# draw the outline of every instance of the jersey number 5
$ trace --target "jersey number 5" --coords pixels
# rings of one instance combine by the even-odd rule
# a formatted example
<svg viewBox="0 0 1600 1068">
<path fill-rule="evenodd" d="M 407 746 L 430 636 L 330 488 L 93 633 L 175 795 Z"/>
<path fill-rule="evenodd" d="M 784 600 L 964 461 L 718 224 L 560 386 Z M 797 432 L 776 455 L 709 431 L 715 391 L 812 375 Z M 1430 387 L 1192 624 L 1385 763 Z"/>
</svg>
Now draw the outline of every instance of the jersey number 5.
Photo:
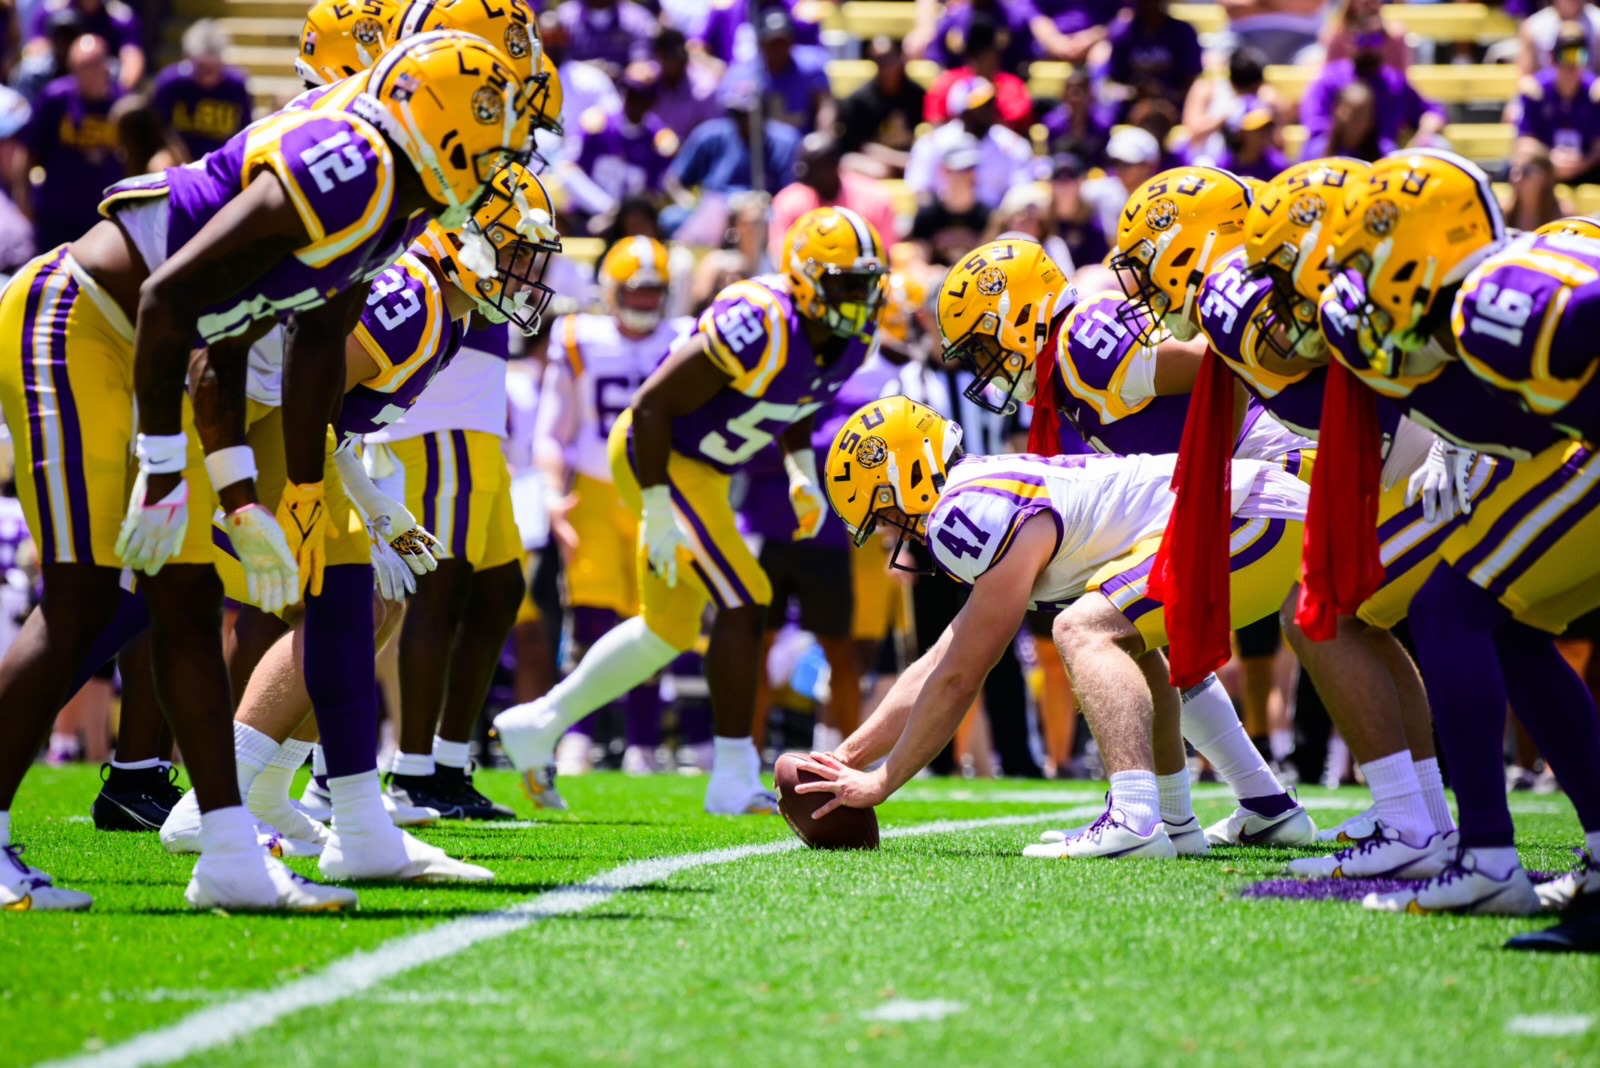
<svg viewBox="0 0 1600 1068">
<path fill-rule="evenodd" d="M 743 463 L 773 441 L 774 435 L 820 408 L 819 404 L 790 405 L 762 401 L 730 420 L 725 427 L 727 433 L 737 440 L 734 444 L 720 431 L 707 432 L 698 447 L 703 454 L 720 463 L 731 466 Z M 762 424 L 776 424 L 775 428 L 769 430 Z"/>
<path fill-rule="evenodd" d="M 338 184 L 350 181 L 366 173 L 367 166 L 358 146 L 354 144 L 348 131 L 340 132 L 319 142 L 301 153 L 301 159 L 322 193 L 330 193 Z"/>
</svg>

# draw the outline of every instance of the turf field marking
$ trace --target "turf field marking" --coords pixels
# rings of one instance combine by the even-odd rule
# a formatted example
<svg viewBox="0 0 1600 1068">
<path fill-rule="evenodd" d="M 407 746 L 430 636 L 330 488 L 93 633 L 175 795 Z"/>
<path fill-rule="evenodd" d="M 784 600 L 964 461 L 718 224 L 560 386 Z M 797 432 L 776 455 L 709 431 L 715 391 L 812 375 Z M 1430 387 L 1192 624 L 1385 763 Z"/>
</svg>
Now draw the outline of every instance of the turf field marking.
<svg viewBox="0 0 1600 1068">
<path fill-rule="evenodd" d="M 920 803 L 1057 804 L 1083 801 L 1104 795 L 1105 787 L 1101 784 L 1090 784 L 1081 789 L 1059 787 L 1033 790 L 957 791 L 945 792 L 911 790 L 896 796 L 895 800 Z M 1309 810 L 1347 811 L 1353 813 L 1364 811 L 1366 794 L 1353 791 L 1350 797 L 1311 797 L 1299 799 L 1299 804 Z M 1570 811 L 1570 806 L 1561 801 L 1519 800 L 1512 799 L 1507 801 L 1511 812 L 1521 815 L 1561 815 Z M 1233 795 L 1226 786 L 1209 784 L 1191 789 L 1192 799 L 1203 802 L 1231 799 Z"/>
<path fill-rule="evenodd" d="M 544 919 L 576 914 L 603 904 L 620 892 L 655 884 L 686 870 L 799 850 L 800 840 L 788 837 L 775 841 L 633 862 L 597 875 L 584 882 L 547 891 L 501 911 L 456 919 L 339 959 L 315 974 L 269 989 L 214 1003 L 168 1025 L 106 1049 L 49 1063 L 54 1068 L 128 1068 L 173 1062 L 241 1039 L 297 1012 L 325 1007 L 364 992 L 382 982 L 426 964 L 454 956 L 482 942 L 505 937 Z M 882 838 L 910 837 L 964 830 L 1055 822 L 1066 824 L 1100 814 L 1104 804 L 1096 804 L 1045 813 L 963 820 L 945 820 L 885 828 Z"/>
<path fill-rule="evenodd" d="M 862 1018 L 869 1021 L 896 1022 L 935 1021 L 966 1010 L 967 1006 L 962 1002 L 942 999 L 918 1000 L 895 998 L 874 1009 L 861 1013 Z"/>
<path fill-rule="evenodd" d="M 1595 1017 L 1591 1015 L 1567 1015 L 1533 1014 L 1510 1017 L 1505 1026 L 1506 1033 L 1535 1037 L 1566 1037 L 1585 1033 L 1594 1026 Z"/>
</svg>

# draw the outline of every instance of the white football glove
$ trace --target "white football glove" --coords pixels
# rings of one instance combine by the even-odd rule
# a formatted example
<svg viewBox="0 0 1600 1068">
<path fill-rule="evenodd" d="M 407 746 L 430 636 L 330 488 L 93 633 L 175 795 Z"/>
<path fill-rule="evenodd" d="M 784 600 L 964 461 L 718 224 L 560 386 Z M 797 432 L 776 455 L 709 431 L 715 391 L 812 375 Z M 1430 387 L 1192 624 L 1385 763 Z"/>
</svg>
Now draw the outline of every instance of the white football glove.
<svg viewBox="0 0 1600 1068">
<path fill-rule="evenodd" d="M 400 603 L 416 590 L 416 579 L 411 569 L 401 558 L 374 524 L 369 523 L 367 527 L 371 544 L 371 554 L 376 588 L 383 599 L 395 603 Z"/>
<path fill-rule="evenodd" d="M 1405 501 L 1408 506 L 1421 499 L 1425 520 L 1446 522 L 1471 510 L 1466 491 L 1466 478 L 1475 457 L 1472 452 L 1436 438 L 1429 450 L 1427 458 L 1408 480 Z"/>
<path fill-rule="evenodd" d="M 679 548 L 688 549 L 688 540 L 679 525 L 669 485 L 644 487 L 641 491 L 642 513 L 640 535 L 644 538 L 650 567 L 662 578 L 669 588 L 675 587 L 677 580 L 677 560 Z"/>
<path fill-rule="evenodd" d="M 188 521 L 188 486 L 181 477 L 176 487 L 156 503 L 146 503 L 149 476 L 163 474 L 181 474 L 185 465 L 187 442 L 185 435 L 141 435 L 137 437 L 135 449 L 139 464 L 127 511 L 114 549 L 127 568 L 150 575 L 155 575 L 183 543 Z"/>
<path fill-rule="evenodd" d="M 819 487 L 814 452 L 808 448 L 784 454 L 784 465 L 789 477 L 789 498 L 797 520 L 796 540 L 813 539 L 821 532 L 829 506 Z"/>
<path fill-rule="evenodd" d="M 414 575 L 424 575 L 437 569 L 439 560 L 446 555 L 440 542 L 420 524 L 403 504 L 378 490 L 353 448 L 342 448 L 335 453 L 335 463 L 349 495 L 368 522 L 369 532 L 375 530 L 395 552 Z"/>
<path fill-rule="evenodd" d="M 271 512 L 259 504 L 251 504 L 223 516 L 223 523 L 236 555 L 246 574 L 248 601 L 265 612 L 276 614 L 299 599 L 299 567 L 285 534 Z"/>
</svg>

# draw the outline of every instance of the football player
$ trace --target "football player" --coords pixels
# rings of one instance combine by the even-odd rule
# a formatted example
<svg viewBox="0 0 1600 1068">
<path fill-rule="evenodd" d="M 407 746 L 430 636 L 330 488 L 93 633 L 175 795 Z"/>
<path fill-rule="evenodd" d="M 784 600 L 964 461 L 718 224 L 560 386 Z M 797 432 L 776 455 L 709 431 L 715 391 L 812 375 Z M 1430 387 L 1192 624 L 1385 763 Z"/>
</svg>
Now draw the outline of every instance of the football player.
<svg viewBox="0 0 1600 1068">
<path fill-rule="evenodd" d="M 613 477 L 624 502 L 640 516 L 641 534 L 637 557 L 642 614 L 615 627 L 591 647 L 579 668 L 541 700 L 506 710 L 494 721 L 507 752 L 521 773 L 529 797 L 540 807 L 562 807 L 551 765 L 555 744 L 569 725 L 643 682 L 696 642 L 705 606 L 717 605 L 706 661 L 714 711 L 716 755 L 705 804 L 710 813 L 775 812 L 776 800 L 762 785 L 759 754 L 750 740 L 762 619 L 771 597 L 770 584 L 738 532 L 729 494 L 729 477 L 775 439 L 783 450 L 791 501 L 802 536 L 816 535 L 825 509 L 811 444 L 813 416 L 860 366 L 874 333 L 885 276 L 885 246 L 869 224 L 847 208 L 819 208 L 796 220 L 785 240 L 780 273 L 739 282 L 723 290 L 699 319 L 696 334 L 658 365 L 612 428 L 608 444 Z"/>
<path fill-rule="evenodd" d="M 1506 455 L 1518 461 L 1445 541 L 1436 567 L 1411 602 L 1411 627 L 1455 787 L 1460 814 L 1460 841 L 1439 874 L 1417 889 L 1368 896 L 1367 906 L 1387 910 L 1528 913 L 1540 908 L 1540 898 L 1519 863 L 1504 793 L 1501 748 L 1507 698 L 1568 789 L 1592 852 L 1600 841 L 1600 785 L 1589 772 L 1600 763 L 1600 729 L 1592 697 L 1552 640 L 1574 618 L 1600 605 L 1600 566 L 1591 550 L 1600 534 L 1600 458 L 1541 418 L 1519 410 L 1506 393 L 1485 390 L 1459 356 L 1489 341 L 1505 341 L 1507 310 L 1532 305 L 1527 292 L 1582 262 L 1550 251 L 1529 261 L 1529 273 L 1473 272 L 1506 246 L 1505 228 L 1486 178 L 1476 166 L 1449 153 L 1416 150 L 1394 154 L 1376 163 L 1371 178 L 1347 196 L 1345 217 L 1332 241 L 1339 272 L 1321 298 L 1322 333 L 1340 364 L 1369 389 L 1327 401 L 1323 423 L 1350 435 L 1337 474 L 1329 477 L 1328 509 L 1308 529 L 1308 555 L 1320 537 L 1337 550 L 1326 577 L 1313 588 L 1319 609 L 1344 604 L 1368 585 L 1341 564 L 1370 559 L 1370 543 L 1335 532 L 1337 510 L 1366 511 L 1372 435 L 1364 432 L 1373 394 L 1389 398 L 1416 420 L 1463 447 Z M 1529 363 L 1549 366 L 1555 359 L 1553 329 L 1527 335 Z M 1521 279 L 1498 304 L 1495 283 Z M 1542 292 L 1558 299 L 1564 287 L 1547 283 Z M 1592 871 L 1587 859 L 1579 881 L 1587 888 Z M 1583 241 L 1561 234 L 1545 240 Z M 1452 306 L 1460 317 L 1452 332 Z"/>
<path fill-rule="evenodd" d="M 203 809 L 202 855 L 185 896 L 193 906 L 306 910 L 347 907 L 355 895 L 301 881 L 257 846 L 252 820 L 241 803 L 224 716 L 232 701 L 220 643 L 221 590 L 211 563 L 210 517 L 220 496 L 229 531 L 260 599 L 279 608 L 293 599 L 302 575 L 317 589 L 318 551 L 327 533 L 320 483 L 328 412 L 317 375 L 343 365 L 343 342 L 373 275 L 389 265 L 431 216 L 462 224 L 491 176 L 526 140 L 526 90 L 499 54 L 476 37 L 436 33 L 397 47 L 355 87 L 318 107 L 280 112 L 252 125 L 202 162 L 117 184 L 102 207 L 108 218 L 79 240 L 27 264 L 0 298 L 0 328 L 16 332 L 15 358 L 0 367 L 0 395 L 11 427 L 29 427 L 23 501 L 39 537 L 45 573 L 45 601 L 0 670 L 0 701 L 19 710 L 5 717 L 0 796 L 8 807 L 38 737 L 29 714 L 48 713 L 116 609 L 122 565 L 140 572 L 152 615 L 156 682 Z M 289 485 L 280 511 L 295 529 L 292 544 L 254 496 L 255 459 L 243 441 L 245 351 L 281 317 L 293 314 L 286 402 L 294 418 L 286 442 Z M 86 908 L 88 898 L 55 888 L 17 861 L 0 885 L 7 904 Z M 204 457 L 184 411 L 190 352 L 206 347 L 191 395 L 218 434 Z M 343 723 L 355 773 L 376 749 L 376 708 L 370 721 Z M 138 461 L 131 497 L 122 498 L 130 442 Z M 0 839 L 10 849 L 8 819 L 0 815 Z"/>
<path fill-rule="evenodd" d="M 829 500 L 858 542 L 882 527 L 926 543 L 938 569 L 974 591 L 936 646 L 907 671 L 865 725 L 832 754 L 816 754 L 803 766 L 823 779 L 797 789 L 836 795 L 817 815 L 838 806 L 869 807 L 882 802 L 926 765 L 946 743 L 1029 609 L 1060 610 L 1053 628 L 1057 644 L 1111 777 L 1106 811 L 1091 826 L 1059 843 L 1027 847 L 1027 855 L 1061 857 L 1173 857 L 1178 851 L 1164 824 L 1156 767 L 1183 764 L 1177 695 L 1167 680 L 1162 618 L 1137 591 L 1142 588 L 1157 537 L 1170 515 L 1173 456 L 963 456 L 958 426 L 932 410 L 898 396 L 867 405 L 844 424 L 825 461 Z M 1242 459 L 1234 465 L 1231 497 L 1235 620 L 1243 624 L 1275 610 L 1293 579 L 1308 488 L 1280 465 Z M 886 755 L 887 761 L 874 771 L 862 770 Z"/>
<path fill-rule="evenodd" d="M 1280 422 L 1314 436 L 1319 429 L 1323 372 L 1293 363 L 1270 298 L 1274 290 L 1266 260 L 1287 246 L 1297 252 L 1312 225 L 1310 203 L 1291 204 L 1293 195 L 1313 184 L 1338 189 L 1362 173 L 1360 163 L 1314 161 L 1296 166 L 1262 190 L 1267 199 L 1256 205 L 1234 176 L 1209 168 L 1181 168 L 1159 175 L 1134 193 L 1119 225 L 1119 253 L 1113 260 L 1132 305 L 1179 337 L 1202 337 L 1208 346 L 1196 393 L 1208 399 L 1189 408 L 1192 427 L 1183 444 L 1189 478 L 1179 491 L 1167 593 L 1168 614 L 1175 612 L 1186 588 L 1196 611 L 1210 598 L 1194 592 L 1218 582 L 1222 555 L 1220 540 L 1194 536 L 1213 527 L 1223 507 L 1221 472 L 1234 429 L 1224 412 L 1236 377 Z M 1385 829 L 1378 831 L 1371 813 L 1336 830 L 1336 836 L 1372 838 L 1376 847 L 1330 857 L 1319 873 L 1377 877 L 1430 873 L 1408 867 L 1436 854 L 1453 827 L 1432 745 L 1426 696 L 1414 665 L 1387 628 L 1404 616 L 1404 606 L 1432 565 L 1428 551 L 1407 555 L 1433 535 L 1436 542 L 1455 513 L 1454 494 L 1417 501 L 1424 484 L 1409 477 L 1428 450 L 1429 435 L 1407 426 L 1401 446 L 1392 449 L 1385 513 L 1390 574 L 1383 601 L 1362 618 L 1345 617 L 1333 641 L 1313 642 L 1294 624 L 1285 625 L 1289 640 L 1364 769 Z M 1201 648 L 1225 650 L 1226 633 L 1213 623 L 1203 635 L 1186 628 L 1191 657 Z M 1389 413 L 1387 430 L 1402 435 L 1399 413 Z M 1317 453 L 1312 452 L 1301 476 L 1309 478 Z"/>
<path fill-rule="evenodd" d="M 977 249 L 953 268 L 939 296 L 939 323 L 947 343 L 945 358 L 963 363 L 977 374 L 967 398 L 993 410 L 1019 396 L 1033 401 L 1036 415 L 1029 442 L 1042 452 L 1058 449 L 1057 421 L 1064 415 L 1101 453 L 1168 453 L 1176 451 L 1187 399 L 1178 396 L 1190 387 L 1199 356 L 1196 346 L 1168 341 L 1159 349 L 1145 343 L 1149 331 L 1128 328 L 1126 301 L 1114 294 L 1101 294 L 1083 303 L 1040 245 L 1025 239 L 1002 239 Z M 1280 785 L 1243 729 L 1229 697 L 1213 675 L 1184 690 L 1182 733 L 1220 770 L 1240 801 L 1239 810 L 1203 834 L 1189 806 L 1188 773 L 1183 761 L 1161 767 L 1160 784 L 1168 801 L 1163 815 L 1182 850 L 1201 852 L 1208 841 L 1287 845 L 1305 844 L 1315 832 L 1311 820 Z M 1299 447 L 1310 445 L 1256 411 L 1240 430 L 1240 453 L 1299 466 Z M 1130 607 L 1135 614 L 1152 610 L 1141 583 L 1136 583 L 1139 605 Z M 1065 835 L 1049 830 L 1044 840 L 1060 844 Z"/>
<path fill-rule="evenodd" d="M 552 325 L 551 349 L 541 387 L 535 435 L 535 457 L 545 481 L 554 537 L 561 551 L 577 657 L 622 620 L 638 615 L 638 585 L 632 562 L 637 547 L 638 521 L 617 493 L 607 457 L 607 439 L 615 423 L 654 368 L 694 331 L 694 320 L 664 315 L 672 280 L 667 247 L 647 236 L 619 240 L 603 257 L 597 270 L 604 313 L 567 315 Z M 655 771 L 662 709 L 657 685 L 649 681 L 629 691 L 625 699 L 623 771 L 639 774 Z M 569 748 L 579 751 L 578 766 L 587 765 L 590 740 L 580 721 L 561 742 L 558 763 L 567 766 Z"/>
</svg>

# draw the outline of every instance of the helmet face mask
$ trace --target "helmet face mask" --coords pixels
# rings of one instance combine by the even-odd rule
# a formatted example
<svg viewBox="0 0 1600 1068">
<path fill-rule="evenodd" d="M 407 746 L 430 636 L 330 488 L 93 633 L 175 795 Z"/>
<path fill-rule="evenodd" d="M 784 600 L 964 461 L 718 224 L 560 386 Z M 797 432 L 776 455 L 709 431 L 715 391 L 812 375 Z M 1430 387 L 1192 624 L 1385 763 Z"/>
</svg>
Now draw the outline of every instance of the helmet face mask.
<svg viewBox="0 0 1600 1068">
<path fill-rule="evenodd" d="M 1119 322 L 1143 344 L 1150 344 L 1159 332 L 1160 327 L 1171 308 L 1171 298 L 1154 280 L 1153 265 L 1158 254 L 1156 246 L 1148 240 L 1141 240 L 1126 252 L 1118 252 L 1111 259 L 1110 266 L 1128 300 L 1117 311 Z"/>
<path fill-rule="evenodd" d="M 846 208 L 823 207 L 804 213 L 786 233 L 780 262 L 798 312 L 807 319 L 823 321 L 837 337 L 868 339 L 883 303 L 887 281 L 884 247 L 872 225 Z"/>
<path fill-rule="evenodd" d="M 954 362 L 970 371 L 975 377 L 962 393 L 966 398 L 982 409 L 999 414 L 1011 414 L 1018 409 L 1018 401 L 1029 401 L 1033 398 L 1032 363 L 1024 353 L 1005 349 L 998 336 L 999 320 L 993 313 L 985 313 L 964 337 L 945 347 L 942 357 L 945 362 Z M 1019 395 L 1026 383 L 1026 391 Z"/>
<path fill-rule="evenodd" d="M 560 240 L 552 222 L 548 195 L 533 175 L 520 165 L 510 164 L 486 186 L 483 202 L 464 226 L 448 231 L 439 222 L 430 225 L 422 240 L 429 245 L 453 283 L 474 299 L 479 313 L 493 323 L 510 323 L 526 334 L 538 333 L 543 315 L 555 293 L 542 280 L 553 254 L 561 251 Z"/>
<path fill-rule="evenodd" d="M 848 268 L 808 261 L 803 268 L 813 279 L 824 306 L 824 320 L 839 337 L 858 337 L 875 321 L 883 300 L 887 276 L 881 264 L 871 264 Z"/>
<path fill-rule="evenodd" d="M 631 332 L 646 334 L 654 330 L 663 320 L 668 291 L 663 284 L 646 283 L 638 285 L 625 285 L 618 290 L 616 300 L 616 316 L 623 327 Z"/>
</svg>

